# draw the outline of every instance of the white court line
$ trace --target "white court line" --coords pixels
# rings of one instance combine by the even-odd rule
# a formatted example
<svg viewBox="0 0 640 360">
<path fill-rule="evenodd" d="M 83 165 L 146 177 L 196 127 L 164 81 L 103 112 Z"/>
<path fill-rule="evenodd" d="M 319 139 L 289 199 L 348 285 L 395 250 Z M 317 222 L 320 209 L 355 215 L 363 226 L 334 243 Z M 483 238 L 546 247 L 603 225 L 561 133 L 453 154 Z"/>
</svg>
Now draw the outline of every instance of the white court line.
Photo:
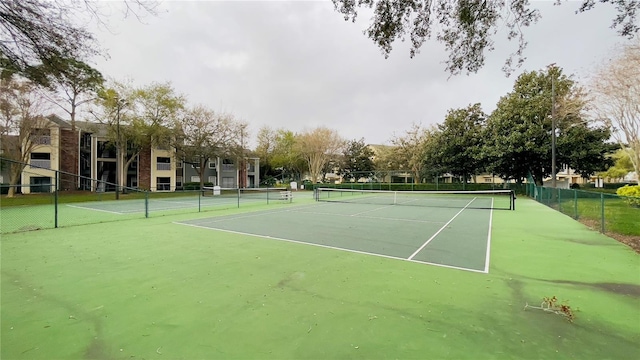
<svg viewBox="0 0 640 360">
<path fill-rule="evenodd" d="M 175 224 L 210 230 L 225 232 L 235 234 L 247 236 L 247 235 L 257 237 L 280 241 L 312 246 L 360 254 L 381 257 L 390 259 L 406 261 L 410 262 L 435 266 L 459 270 L 481 273 L 485 273 L 484 271 L 448 265 L 415 260 L 392 256 L 362 251 L 343 248 L 326 245 L 307 242 L 263 235 L 229 230 L 178 222 L 172 222 Z"/>
<path fill-rule="evenodd" d="M 66 206 L 81 209 L 86 210 L 90 210 L 94 211 L 103 212 L 120 215 L 124 215 L 126 213 L 122 212 L 118 212 L 105 210 L 88 207 L 79 206 L 67 204 Z"/>
<path fill-rule="evenodd" d="M 350 216 L 358 216 L 362 214 L 379 210 L 384 209 L 395 206 L 393 205 L 386 205 L 381 207 L 357 213 L 349 215 Z"/>
<path fill-rule="evenodd" d="M 441 232 L 460 214 L 477 198 L 475 197 L 470 201 L 457 213 L 446 223 L 430 238 L 418 249 L 407 259 L 411 260 L 427 245 Z"/>
<path fill-rule="evenodd" d="M 489 226 L 487 238 L 487 247 L 485 259 L 485 268 L 484 272 L 487 273 L 489 272 L 490 252 L 491 241 L 492 229 L 492 221 L 494 204 L 494 200 L 492 197 L 491 202 L 491 206 L 489 222 Z"/>
</svg>

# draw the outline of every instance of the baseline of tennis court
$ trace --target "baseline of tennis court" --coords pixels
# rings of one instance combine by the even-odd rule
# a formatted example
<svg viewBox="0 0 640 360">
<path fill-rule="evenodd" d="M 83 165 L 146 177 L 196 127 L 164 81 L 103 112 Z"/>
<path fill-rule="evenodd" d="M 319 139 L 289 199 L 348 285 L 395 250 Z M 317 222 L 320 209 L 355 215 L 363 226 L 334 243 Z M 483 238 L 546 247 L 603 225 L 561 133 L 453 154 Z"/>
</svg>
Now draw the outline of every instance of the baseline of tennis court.
<svg viewBox="0 0 640 360">
<path fill-rule="evenodd" d="M 354 203 L 318 203 L 311 205 L 296 206 L 275 211 L 271 210 L 177 222 L 176 224 L 309 245 L 453 268 L 487 274 L 489 266 L 490 236 L 492 210 L 470 208 L 470 202 L 458 208 L 442 208 L 393 205 L 377 205 Z"/>
</svg>

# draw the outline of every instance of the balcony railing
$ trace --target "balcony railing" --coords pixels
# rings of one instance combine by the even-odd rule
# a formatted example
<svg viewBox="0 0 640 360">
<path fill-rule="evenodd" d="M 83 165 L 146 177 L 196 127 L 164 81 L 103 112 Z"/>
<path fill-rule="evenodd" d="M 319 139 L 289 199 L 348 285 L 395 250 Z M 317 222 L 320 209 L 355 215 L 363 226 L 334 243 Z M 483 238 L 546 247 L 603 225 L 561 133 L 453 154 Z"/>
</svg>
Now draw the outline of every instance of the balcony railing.
<svg viewBox="0 0 640 360">
<path fill-rule="evenodd" d="M 163 170 L 163 171 L 167 170 L 171 170 L 171 164 L 169 163 L 157 163 L 157 170 Z"/>
<path fill-rule="evenodd" d="M 51 167 L 51 160 L 45 160 L 35 159 L 31 159 L 30 166 L 31 164 L 31 168 L 41 168 L 50 169 Z"/>
<path fill-rule="evenodd" d="M 235 165 L 233 164 L 222 164 L 222 170 L 225 171 L 231 171 L 235 170 Z"/>
<path fill-rule="evenodd" d="M 33 136 L 32 135 L 31 140 L 34 145 L 51 145 L 51 136 L 47 135 L 43 135 L 39 136 Z"/>
</svg>

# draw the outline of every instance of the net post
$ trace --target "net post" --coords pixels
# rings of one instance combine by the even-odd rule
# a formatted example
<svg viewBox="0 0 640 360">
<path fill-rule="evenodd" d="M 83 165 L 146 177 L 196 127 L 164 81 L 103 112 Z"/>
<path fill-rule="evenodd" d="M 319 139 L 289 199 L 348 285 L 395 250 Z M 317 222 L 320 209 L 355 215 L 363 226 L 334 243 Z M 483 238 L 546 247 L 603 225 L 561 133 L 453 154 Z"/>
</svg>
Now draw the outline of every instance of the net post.
<svg viewBox="0 0 640 360">
<path fill-rule="evenodd" d="M 605 212 L 604 210 L 605 206 L 604 197 L 604 193 L 602 193 L 600 194 L 601 200 L 601 233 L 605 233 Z"/>
<path fill-rule="evenodd" d="M 149 194 L 150 190 L 145 190 L 145 218 L 148 218 L 149 216 Z"/>
<path fill-rule="evenodd" d="M 198 212 L 201 212 L 201 198 L 203 195 L 204 194 L 203 191 L 198 191 Z"/>
<path fill-rule="evenodd" d="M 577 191 L 578 190 L 574 189 L 574 219 L 578 220 L 578 214 Z"/>
<path fill-rule="evenodd" d="M 515 211 L 516 207 L 516 198 L 515 191 L 513 190 L 511 190 L 510 195 L 511 200 L 510 203 L 510 210 L 511 210 Z"/>
<path fill-rule="evenodd" d="M 240 198 L 241 190 L 242 189 L 238 188 L 237 195 L 237 200 L 238 208 L 240 208 Z"/>
<path fill-rule="evenodd" d="M 55 173 L 54 204 L 54 227 L 58 229 L 58 212 L 59 208 L 58 203 L 59 199 L 59 195 L 58 191 L 59 187 L 60 175 L 59 171 L 56 170 Z"/>
<path fill-rule="evenodd" d="M 267 195 L 266 196 L 267 200 L 267 204 L 269 204 L 269 195 L 270 189 L 268 186 L 266 191 Z"/>
</svg>

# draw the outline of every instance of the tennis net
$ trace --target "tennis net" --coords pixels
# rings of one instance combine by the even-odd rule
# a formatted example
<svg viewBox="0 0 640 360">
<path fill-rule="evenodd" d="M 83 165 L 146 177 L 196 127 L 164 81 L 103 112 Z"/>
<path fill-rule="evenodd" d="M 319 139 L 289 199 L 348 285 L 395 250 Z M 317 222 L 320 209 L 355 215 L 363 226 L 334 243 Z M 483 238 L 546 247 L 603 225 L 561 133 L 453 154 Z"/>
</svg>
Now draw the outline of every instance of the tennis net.
<svg viewBox="0 0 640 360">
<path fill-rule="evenodd" d="M 211 187 L 203 187 L 203 196 L 207 197 L 211 196 L 224 198 L 253 199 L 282 200 L 291 201 L 292 197 L 291 193 L 288 189 L 283 187 L 255 188 L 233 188 Z"/>
<path fill-rule="evenodd" d="M 494 209 L 515 210 L 515 193 L 511 190 L 490 190 L 468 191 L 399 191 L 377 190 L 363 190 L 328 188 L 316 188 L 315 194 L 316 201 L 358 203 L 380 205 L 397 205 L 431 207 L 465 208 L 484 209 Z"/>
</svg>

